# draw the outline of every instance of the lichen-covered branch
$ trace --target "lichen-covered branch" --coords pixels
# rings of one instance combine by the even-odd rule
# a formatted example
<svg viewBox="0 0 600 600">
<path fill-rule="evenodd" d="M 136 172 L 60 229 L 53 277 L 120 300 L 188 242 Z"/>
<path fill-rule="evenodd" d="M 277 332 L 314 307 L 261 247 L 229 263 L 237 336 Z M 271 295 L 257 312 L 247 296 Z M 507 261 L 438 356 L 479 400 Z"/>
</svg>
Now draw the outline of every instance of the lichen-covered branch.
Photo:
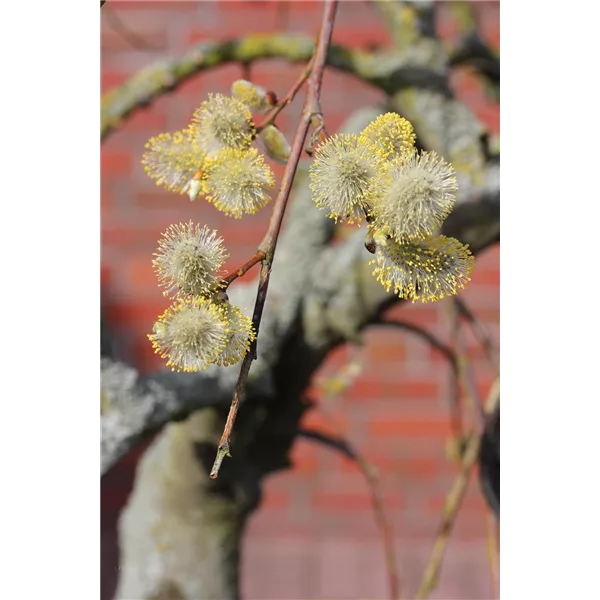
<svg viewBox="0 0 600 600">
<path fill-rule="evenodd" d="M 101 102 L 101 139 L 120 126 L 135 109 L 148 106 L 161 95 L 174 90 L 185 81 L 202 71 L 232 62 L 246 64 L 258 60 L 277 58 L 297 62 L 309 61 L 314 51 L 314 38 L 298 34 L 252 34 L 241 38 L 224 41 L 199 43 L 179 59 L 159 61 L 137 72 L 121 86 L 105 93 Z M 370 52 L 338 45 L 332 43 L 327 54 L 327 65 L 331 67 L 354 75 L 388 93 L 401 87 L 422 86 L 435 90 L 448 91 L 443 74 L 427 69 L 410 67 L 409 57 L 398 61 L 398 55 L 388 52 Z"/>
<path fill-rule="evenodd" d="M 303 412 L 309 407 L 304 394 L 308 381 L 331 349 L 347 340 L 359 338 L 365 325 L 377 318 L 383 307 L 397 300 L 372 277 L 371 255 L 364 249 L 364 230 L 359 230 L 345 242 L 329 246 L 334 226 L 314 205 L 302 171 L 274 261 L 269 293 L 265 304 L 259 345 L 232 439 L 232 457 L 223 464 L 218 480 L 211 480 L 208 475 L 225 420 L 227 406 L 238 375 L 237 366 L 190 375 L 176 374 L 180 393 L 186 394 L 194 409 L 200 400 L 208 405 L 181 422 L 171 423 L 164 427 L 142 459 L 137 470 L 135 487 L 120 521 L 121 576 L 117 598 L 155 598 L 166 589 L 182 598 L 218 597 L 223 599 L 238 598 L 237 571 L 239 542 L 247 516 L 260 500 L 260 483 L 267 474 L 287 466 L 287 455 L 295 438 Z M 494 242 L 500 207 L 479 213 L 488 219 L 487 225 L 471 229 L 470 212 L 479 210 L 477 197 L 460 198 L 449 235 L 461 236 L 470 229 L 470 239 L 475 252 Z M 250 306 L 255 293 L 255 283 L 238 282 L 227 291 L 233 303 Z M 121 442 L 119 448 L 131 447 L 147 429 L 142 421 L 139 430 L 126 432 L 129 437 Z M 189 394 L 191 389 L 202 390 L 201 399 Z M 132 403 L 115 409 L 123 412 L 134 408 Z M 150 419 L 151 430 L 156 430 L 157 419 Z M 219 404 L 224 390 L 228 391 L 225 403 Z M 164 423 L 171 420 L 164 410 Z M 215 395 L 207 391 L 214 385 Z"/>
</svg>

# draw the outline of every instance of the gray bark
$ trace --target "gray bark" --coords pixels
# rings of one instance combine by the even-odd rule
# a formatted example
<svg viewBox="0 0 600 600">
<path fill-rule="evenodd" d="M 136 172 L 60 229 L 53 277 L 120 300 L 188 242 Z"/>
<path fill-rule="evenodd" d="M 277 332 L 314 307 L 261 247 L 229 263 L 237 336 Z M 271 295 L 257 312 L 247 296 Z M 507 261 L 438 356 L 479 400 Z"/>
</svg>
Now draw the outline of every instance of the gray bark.
<svg viewBox="0 0 600 600">
<path fill-rule="evenodd" d="M 361 330 L 376 320 L 384 308 L 397 300 L 372 277 L 371 255 L 364 249 L 364 228 L 342 243 L 330 245 L 334 226 L 314 206 L 302 174 L 275 257 L 273 272 L 258 341 L 258 358 L 253 364 L 232 440 L 232 457 L 225 460 L 217 481 L 208 478 L 240 365 L 196 374 L 159 373 L 147 379 L 112 358 L 103 358 L 102 472 L 106 472 L 147 433 L 163 428 L 138 465 L 133 492 L 120 518 L 121 574 L 116 597 L 120 599 L 225 600 L 239 598 L 238 572 L 239 544 L 247 517 L 260 501 L 261 480 L 268 474 L 288 466 L 287 453 L 298 431 L 298 423 L 308 405 L 303 393 L 311 376 L 331 349 L 348 340 L 360 340 Z M 391 94 L 391 104 L 413 119 L 426 144 L 469 168 L 462 170 L 461 193 L 455 210 L 445 223 L 443 232 L 468 243 L 476 253 L 499 239 L 499 199 L 498 162 L 487 158 L 481 144 L 481 125 L 445 90 Z M 238 283 L 230 291 L 232 301 L 243 307 L 252 307 L 257 283 Z M 360 130 L 374 115 L 368 110 L 348 127 Z M 452 126 L 439 136 L 450 112 Z M 427 119 L 431 112 L 433 125 Z"/>
</svg>

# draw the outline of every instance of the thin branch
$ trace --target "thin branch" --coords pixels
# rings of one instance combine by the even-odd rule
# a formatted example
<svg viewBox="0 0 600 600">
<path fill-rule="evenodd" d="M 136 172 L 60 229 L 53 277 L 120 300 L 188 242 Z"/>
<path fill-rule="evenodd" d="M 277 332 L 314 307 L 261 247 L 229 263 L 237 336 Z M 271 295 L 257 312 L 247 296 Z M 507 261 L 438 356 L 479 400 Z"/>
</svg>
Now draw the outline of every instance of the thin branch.
<svg viewBox="0 0 600 600">
<path fill-rule="evenodd" d="M 379 483 L 375 468 L 342 437 L 333 437 L 312 429 L 298 429 L 298 436 L 306 439 L 315 441 L 340 452 L 349 459 L 356 463 L 364 477 L 370 492 L 376 521 L 382 535 L 384 546 L 384 553 L 386 558 L 389 586 L 390 600 L 400 599 L 400 578 L 397 571 L 392 529 L 386 515 L 384 503 L 379 488 Z"/>
<path fill-rule="evenodd" d="M 481 441 L 481 431 L 475 431 L 470 436 L 463 456 L 461 468 L 447 496 L 442 513 L 442 518 L 434 544 L 431 556 L 426 568 L 415 598 L 417 600 L 426 600 L 437 585 L 443 557 L 449 538 L 464 497 L 470 477 L 478 458 Z M 491 414 L 499 402 L 499 396 L 500 388 L 498 378 L 491 386 L 486 403 L 486 413 Z"/>
<path fill-rule="evenodd" d="M 493 596 L 492 600 L 497 600 L 499 597 L 499 588 L 500 584 L 499 571 L 498 536 L 497 525 L 490 511 L 488 510 L 485 515 L 486 523 L 486 546 L 490 570 L 491 583 Z"/>
<path fill-rule="evenodd" d="M 337 5 L 337 0 L 327 0 L 324 7 L 323 17 L 314 55 L 312 70 L 308 80 L 308 92 L 304 105 L 301 119 L 296 131 L 278 195 L 276 199 L 267 231 L 258 248 L 265 253 L 260 272 L 258 289 L 253 316 L 253 323 L 257 336 L 266 299 L 272 264 L 282 223 L 295 174 L 303 149 L 311 119 L 315 113 L 320 112 L 320 92 L 328 48 L 330 44 Z M 239 407 L 240 399 L 245 387 L 251 363 L 256 356 L 256 339 L 243 360 L 230 409 L 210 475 L 213 479 L 217 477 L 220 467 L 225 456 L 230 454 L 230 438 Z"/>
<path fill-rule="evenodd" d="M 267 126 L 273 123 L 278 114 L 289 104 L 292 102 L 297 93 L 309 76 L 313 68 L 314 56 L 313 56 L 292 87 L 284 97 L 280 99 L 270 112 L 266 115 L 264 119 L 256 125 L 256 130 L 257 134 Z"/>
<path fill-rule="evenodd" d="M 485 416 L 481 398 L 479 394 L 470 362 L 467 354 L 466 345 L 462 333 L 461 324 L 457 308 L 453 298 L 449 298 L 444 302 L 450 325 L 451 335 L 455 347 L 455 351 L 458 358 L 459 376 L 460 383 L 463 393 L 467 398 L 471 407 L 474 417 L 481 428 L 485 426 Z"/>
<path fill-rule="evenodd" d="M 387 320 L 383 319 L 374 324 L 379 325 L 399 328 L 416 334 L 421 337 L 442 354 L 446 357 L 454 371 L 458 372 L 458 359 L 453 349 L 427 330 L 409 322 L 398 320 Z"/>
<path fill-rule="evenodd" d="M 495 376 L 498 376 L 500 371 L 498 350 L 497 350 L 489 332 L 485 326 L 470 309 L 464 300 L 455 296 L 454 301 L 460 315 L 466 318 L 478 339 L 491 366 Z"/>
<path fill-rule="evenodd" d="M 429 331 L 411 323 L 399 320 L 388 320 L 382 319 L 373 324 L 399 328 L 415 334 L 421 337 L 444 356 L 448 361 L 451 367 L 452 385 L 453 390 L 450 402 L 450 421 L 454 438 L 459 441 L 463 439 L 463 422 L 460 399 L 460 375 L 459 360 L 454 350 Z"/>
<path fill-rule="evenodd" d="M 236 270 L 232 272 L 226 277 L 222 281 L 225 289 L 234 281 L 238 278 L 243 276 L 250 269 L 255 265 L 265 259 L 265 254 L 262 250 L 258 250 L 253 257 L 246 262 L 246 263 Z"/>
</svg>

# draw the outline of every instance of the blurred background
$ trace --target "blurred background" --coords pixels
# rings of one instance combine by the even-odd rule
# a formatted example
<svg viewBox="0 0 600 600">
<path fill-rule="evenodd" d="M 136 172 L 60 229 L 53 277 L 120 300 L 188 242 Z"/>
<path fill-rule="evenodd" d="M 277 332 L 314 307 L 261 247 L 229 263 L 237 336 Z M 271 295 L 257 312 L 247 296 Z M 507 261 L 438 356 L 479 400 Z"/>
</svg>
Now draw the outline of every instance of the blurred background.
<svg viewBox="0 0 600 600">
<path fill-rule="evenodd" d="M 420 337 L 405 330 L 377 328 L 366 329 L 363 347 L 342 346 L 331 353 L 314 378 L 309 392 L 327 411 L 308 411 L 302 423 L 315 430 L 342 432 L 378 471 L 381 494 L 394 538 L 398 566 L 405 590 L 415 590 L 431 553 L 446 495 L 456 476 L 457 445 L 448 411 L 454 383 L 446 357 Z M 220 233 L 231 255 L 227 267 L 237 267 L 253 255 L 267 227 L 269 207 L 239 221 L 225 217 L 206 202 L 199 204 L 160 189 L 146 176 L 140 163 L 146 141 L 161 132 L 182 129 L 209 92 L 230 93 L 231 82 L 243 76 L 283 96 L 304 67 L 281 60 L 263 60 L 252 65 L 250 72 L 235 63 L 200 72 L 174 90 L 135 112 L 101 142 L 102 314 L 111 332 L 119 357 L 147 374 L 163 368 L 163 361 L 154 354 L 146 335 L 167 304 L 156 284 L 151 262 L 160 235 L 168 225 L 197 217 Z M 355 463 L 302 437 L 295 442 L 290 456 L 292 467 L 267 478 L 260 507 L 250 518 L 242 548 L 241 586 L 243 597 L 249 600 L 316 598 L 388 598 L 385 558 L 368 486 Z M 178 58 L 199 42 L 233 38 L 255 32 L 289 32 L 316 35 L 322 14 L 322 3 L 297 1 L 127 2 L 108 0 L 101 10 L 102 94 L 125 83 L 135 72 L 157 61 Z M 439 585 L 430 597 L 442 599 L 481 600 L 495 598 L 493 558 L 497 527 L 481 493 L 477 477 L 472 477 L 445 554 Z M 145 442 L 102 478 L 102 599 L 112 599 L 119 571 L 117 520 L 131 490 L 137 461 L 150 441 Z M 385 93 L 349 75 L 328 68 L 324 77 L 322 108 L 328 132 L 335 132 L 358 108 L 383 105 Z M 499 347 L 499 242 L 478 255 L 471 283 L 459 294 Z M 369 51 L 391 47 L 393 42 L 381 14 L 370 2 L 340 2 L 332 42 Z M 452 89 L 493 136 L 499 133 L 499 104 L 470 66 L 454 69 L 449 77 Z M 451 322 L 443 301 L 437 304 L 393 305 L 388 314 L 425 329 L 451 344 Z M 472 328 L 464 327 L 465 349 L 480 397 L 486 396 L 495 375 Z M 435 30 L 446 45 L 457 44 L 466 27 L 458 3 L 440 2 L 435 7 Z M 480 37 L 496 54 L 499 50 L 499 2 L 476 2 L 471 6 Z M 303 93 L 278 117 L 278 126 L 291 138 L 302 106 Z M 274 168 L 279 179 L 283 168 Z"/>
</svg>

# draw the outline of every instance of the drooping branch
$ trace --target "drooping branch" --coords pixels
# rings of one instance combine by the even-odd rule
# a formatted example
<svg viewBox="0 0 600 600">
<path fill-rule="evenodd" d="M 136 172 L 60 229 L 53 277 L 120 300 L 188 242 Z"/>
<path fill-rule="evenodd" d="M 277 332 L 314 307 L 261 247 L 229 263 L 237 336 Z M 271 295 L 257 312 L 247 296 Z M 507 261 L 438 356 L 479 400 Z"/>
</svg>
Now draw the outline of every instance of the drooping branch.
<svg viewBox="0 0 600 600">
<path fill-rule="evenodd" d="M 266 234 L 259 245 L 259 250 L 264 253 L 259 279 L 258 290 L 253 317 L 253 325 L 258 337 L 260 323 L 264 306 L 266 300 L 272 265 L 283 219 L 301 155 L 303 151 L 310 124 L 313 116 L 320 113 L 320 90 L 325 67 L 327 52 L 331 39 L 338 0 L 327 0 L 324 7 L 322 23 L 317 40 L 315 51 L 310 63 L 311 69 L 308 79 L 308 92 L 292 144 L 290 154 Z M 230 439 L 239 406 L 240 399 L 245 387 L 251 363 L 255 359 L 257 342 L 255 338 L 249 351 L 243 359 L 231 406 L 217 452 L 210 476 L 216 479 L 224 457 L 230 454 Z"/>
<path fill-rule="evenodd" d="M 301 311 L 303 344 L 310 344 L 319 355 L 342 341 L 356 339 L 365 325 L 377 319 L 384 308 L 397 301 L 396 297 L 387 293 L 372 275 L 372 268 L 368 264 L 371 257 L 364 248 L 364 232 L 359 231 L 343 243 L 330 248 L 324 246 L 333 234 L 333 222 L 328 220 L 313 206 L 309 191 L 301 187 L 292 206 L 288 228 L 283 232 L 280 248 L 274 262 L 273 275 L 261 330 L 261 343 L 258 348 L 258 359 L 253 368 L 255 375 L 248 383 L 266 390 L 271 389 L 270 372 L 277 359 L 283 342 L 298 324 L 298 311 Z M 116 399 L 109 403 L 111 407 L 102 417 L 102 453 L 103 473 L 113 465 L 145 435 L 177 417 L 181 418 L 205 404 L 225 406 L 229 404 L 236 377 L 232 367 L 193 374 L 177 374 L 167 371 L 152 376 L 149 383 L 130 367 L 105 359 L 102 364 L 102 378 L 104 389 Z M 459 215 L 444 232 L 462 240 L 468 237 L 473 251 L 477 253 L 496 241 L 495 231 L 499 228 L 499 202 L 483 212 L 475 199 L 459 203 L 456 209 Z M 246 306 L 252 301 L 255 283 L 232 286 L 230 296 L 235 303 Z M 477 229 L 471 229 L 471 213 L 486 214 L 486 220 Z"/>
<path fill-rule="evenodd" d="M 140 70 L 121 86 L 104 93 L 101 104 L 101 139 L 120 126 L 135 109 L 148 106 L 161 95 L 173 91 L 190 78 L 203 71 L 233 62 L 245 64 L 264 59 L 284 59 L 294 62 L 308 61 L 314 53 L 314 39 L 305 35 L 283 34 L 253 34 L 241 38 L 215 42 L 204 42 L 195 46 L 179 59 L 160 61 Z M 418 86 L 449 93 L 443 74 L 427 68 L 413 68 L 403 60 L 388 52 L 369 52 L 332 43 L 327 53 L 326 64 L 331 67 L 356 76 L 388 93 L 403 87 Z"/>
</svg>

